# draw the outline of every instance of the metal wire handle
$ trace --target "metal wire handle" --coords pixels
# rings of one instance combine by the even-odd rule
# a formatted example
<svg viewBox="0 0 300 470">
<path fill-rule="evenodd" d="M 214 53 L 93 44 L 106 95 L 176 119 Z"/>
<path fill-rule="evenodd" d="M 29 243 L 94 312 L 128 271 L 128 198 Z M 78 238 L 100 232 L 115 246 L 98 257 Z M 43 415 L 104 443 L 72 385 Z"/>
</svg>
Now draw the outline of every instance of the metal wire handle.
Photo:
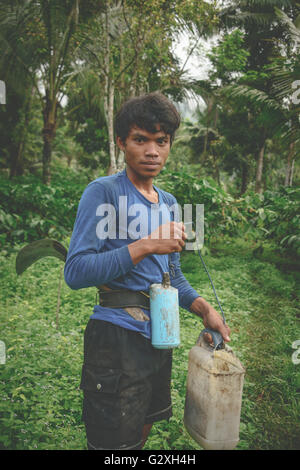
<svg viewBox="0 0 300 470">
<path fill-rule="evenodd" d="M 221 305 L 216 292 L 212 279 L 206 266 L 202 256 L 200 250 L 197 246 L 197 250 L 202 263 L 207 274 L 211 284 L 217 301 L 222 314 L 223 319 L 223 323 L 226 324 L 225 316 Z M 185 222 L 184 224 L 186 227 L 190 225 L 193 230 L 193 222 L 191 221 L 189 222 Z"/>
<path fill-rule="evenodd" d="M 214 293 L 221 311 L 223 319 L 223 323 L 225 324 L 226 322 L 224 313 L 218 298 L 213 282 L 206 266 L 202 256 L 201 253 L 200 249 L 197 249 L 199 255 L 202 263 L 207 274 L 211 283 Z"/>
</svg>

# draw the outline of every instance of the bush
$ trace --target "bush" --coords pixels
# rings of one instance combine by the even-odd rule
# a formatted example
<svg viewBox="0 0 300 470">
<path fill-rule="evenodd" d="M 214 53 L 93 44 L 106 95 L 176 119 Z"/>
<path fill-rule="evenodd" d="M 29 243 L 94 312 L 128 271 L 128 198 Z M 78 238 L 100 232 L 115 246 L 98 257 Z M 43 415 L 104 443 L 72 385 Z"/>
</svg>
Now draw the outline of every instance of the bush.
<svg viewBox="0 0 300 470">
<path fill-rule="evenodd" d="M 216 185 L 213 180 L 207 179 L 201 179 L 183 172 L 167 171 L 165 169 L 157 179 L 157 185 L 175 196 L 182 209 L 185 204 L 204 204 L 204 213 L 205 237 L 206 241 L 210 240 L 212 236 L 218 236 L 222 233 L 228 232 L 233 233 L 237 227 L 237 223 L 242 222 L 242 215 L 237 211 L 233 205 L 234 200 L 231 196 Z"/>
<path fill-rule="evenodd" d="M 47 237 L 60 239 L 68 234 L 72 231 L 78 205 L 81 195 L 88 182 L 87 178 L 84 174 L 75 172 L 70 170 L 59 169 L 53 174 L 51 186 L 44 185 L 37 176 L 23 176 L 10 180 L 3 176 L 0 177 L 1 188 L 0 193 L 1 202 L 0 207 L 0 220 L 1 224 L 0 235 L 0 242 L 2 246 L 6 245 L 6 247 L 16 244 L 32 241 Z"/>
<path fill-rule="evenodd" d="M 243 237 L 256 243 L 272 242 L 278 251 L 294 256 L 300 254 L 300 219 L 299 210 L 300 188 L 281 188 L 277 191 L 267 191 L 263 194 L 249 193 L 242 198 L 236 199 L 219 187 L 210 179 L 201 179 L 187 173 L 172 171 L 164 169 L 155 182 L 156 185 L 173 194 L 182 208 L 187 204 L 204 204 L 204 214 L 205 244 L 225 236 L 234 237 Z M 70 234 L 72 230 L 79 201 L 83 191 L 89 181 L 89 177 L 82 172 L 78 173 L 69 169 L 55 168 L 53 172 L 53 176 L 51 186 L 45 186 L 37 176 L 26 176 L 8 180 L 5 176 L 0 177 L 1 186 L 0 193 L 1 198 L 0 211 L 0 243 L 7 246 L 36 240 L 47 237 L 61 239 Z"/>
<path fill-rule="evenodd" d="M 245 236 L 251 240 L 261 243 L 271 241 L 276 245 L 279 251 L 293 255 L 300 255 L 300 216 L 299 212 L 300 200 L 300 188 L 281 187 L 278 191 L 267 191 L 263 194 L 250 192 L 241 198 L 235 199 L 216 185 L 213 180 L 205 179 L 199 179 L 186 173 L 181 173 L 164 170 L 157 180 L 159 186 L 174 195 L 181 206 L 185 204 L 204 204 L 205 226 L 205 240 L 209 243 L 211 239 L 226 235 L 233 236 Z"/>
</svg>

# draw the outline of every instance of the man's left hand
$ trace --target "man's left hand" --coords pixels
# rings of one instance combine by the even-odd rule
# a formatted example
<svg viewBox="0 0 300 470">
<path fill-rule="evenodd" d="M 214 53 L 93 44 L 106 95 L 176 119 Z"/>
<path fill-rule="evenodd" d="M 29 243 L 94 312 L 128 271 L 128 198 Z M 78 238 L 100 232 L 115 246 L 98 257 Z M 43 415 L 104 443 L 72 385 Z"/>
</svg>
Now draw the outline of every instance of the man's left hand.
<svg viewBox="0 0 300 470">
<path fill-rule="evenodd" d="M 227 324 L 224 323 L 219 313 L 207 302 L 201 296 L 195 299 L 190 308 L 193 312 L 202 317 L 204 326 L 213 330 L 220 332 L 225 342 L 230 342 L 230 329 Z M 207 338 L 208 342 L 212 342 L 211 334 L 210 336 L 208 333 Z"/>
</svg>

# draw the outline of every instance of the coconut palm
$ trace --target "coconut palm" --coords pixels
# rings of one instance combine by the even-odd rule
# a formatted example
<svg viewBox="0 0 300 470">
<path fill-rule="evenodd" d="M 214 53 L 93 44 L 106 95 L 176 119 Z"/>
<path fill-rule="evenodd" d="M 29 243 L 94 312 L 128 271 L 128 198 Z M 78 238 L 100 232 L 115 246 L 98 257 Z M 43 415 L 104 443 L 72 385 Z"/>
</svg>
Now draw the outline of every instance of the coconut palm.
<svg viewBox="0 0 300 470">
<path fill-rule="evenodd" d="M 2 4 L 0 8 L 0 38 L 5 48 L 5 57 L 2 57 L 2 65 L 18 64 L 16 68 L 21 66 L 34 87 L 39 97 L 41 105 L 43 118 L 43 181 L 48 184 L 50 180 L 50 168 L 52 145 L 57 125 L 57 113 L 63 97 L 63 89 L 70 75 L 70 70 L 72 41 L 78 20 L 80 0 L 63 1 L 59 0 L 42 0 L 36 1 L 28 0 L 23 2 L 11 1 L 9 6 Z"/>
<path fill-rule="evenodd" d="M 288 148 L 285 185 L 291 185 L 292 181 L 292 173 L 294 157 L 298 148 L 300 143 L 299 104 L 300 100 L 293 99 L 296 95 L 298 82 L 298 88 L 300 88 L 300 84 L 298 80 L 300 69 L 300 51 L 299 47 L 300 43 L 300 14 L 294 22 L 281 10 L 274 9 L 278 19 L 286 29 L 286 34 L 290 39 L 288 46 L 288 56 L 284 50 L 285 55 L 279 56 L 268 65 L 264 67 L 262 72 L 268 77 L 268 81 L 270 85 L 268 90 L 264 90 L 263 87 L 258 88 L 256 82 L 247 79 L 247 75 L 237 84 L 225 87 L 221 92 L 233 99 L 241 100 L 259 108 L 261 113 L 268 117 L 269 125 L 272 130 L 281 136 Z M 256 189 L 260 191 L 260 183 L 262 175 L 263 157 L 264 142 L 258 157 L 256 185 Z"/>
<path fill-rule="evenodd" d="M 257 160 L 256 187 L 257 192 L 261 190 L 262 173 L 265 143 L 265 139 L 268 135 L 268 124 L 270 129 L 280 133 L 289 148 L 287 163 L 287 175 L 291 173 L 291 163 L 297 140 L 297 128 L 299 124 L 295 107 L 291 102 L 292 90 L 291 86 L 296 80 L 295 75 L 299 74 L 299 56 L 296 52 L 299 38 L 299 6 L 292 0 L 244 0 L 231 2 L 229 6 L 222 9 L 219 16 L 223 27 L 227 29 L 238 27 L 245 31 L 245 44 L 250 53 L 247 68 L 247 75 L 235 85 L 226 87 L 222 92 L 232 99 L 242 100 L 257 108 L 258 112 L 266 117 L 265 124 L 261 129 L 262 141 Z M 286 184 L 292 180 L 288 175 L 286 179 Z M 259 80 L 254 80 L 256 74 Z"/>
</svg>

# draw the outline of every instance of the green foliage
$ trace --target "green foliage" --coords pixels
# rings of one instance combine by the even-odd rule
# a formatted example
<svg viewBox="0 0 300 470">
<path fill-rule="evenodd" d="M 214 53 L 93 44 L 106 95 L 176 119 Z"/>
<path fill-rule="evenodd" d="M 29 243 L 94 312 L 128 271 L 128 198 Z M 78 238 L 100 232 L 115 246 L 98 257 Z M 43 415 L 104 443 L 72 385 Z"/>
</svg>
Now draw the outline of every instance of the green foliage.
<svg viewBox="0 0 300 470">
<path fill-rule="evenodd" d="M 41 111 L 50 107 L 40 90 L 54 91 L 67 98 L 68 105 L 64 107 L 62 101 L 59 115 L 65 119 L 56 121 L 56 102 L 52 108 L 54 121 L 59 127 L 52 145 L 57 160 L 66 157 L 69 164 L 76 153 L 82 167 L 99 171 L 99 162 L 106 167 L 108 160 L 104 113 L 107 84 L 115 84 L 114 106 L 118 106 L 131 93 L 158 89 L 180 102 L 188 86 L 205 99 L 207 107 L 198 122 L 184 128 L 179 149 L 185 153 L 175 159 L 177 171 L 165 169 L 155 183 L 175 195 L 180 204 L 205 204 L 205 244 L 203 249 L 231 330 L 232 346 L 246 367 L 239 449 L 299 449 L 299 366 L 291 363 L 292 343 L 299 338 L 299 292 L 300 218 L 299 213 L 300 191 L 297 187 L 281 187 L 288 152 L 291 166 L 299 146 L 299 103 L 288 104 L 299 70 L 299 50 L 293 46 L 299 35 L 299 6 L 292 2 L 279 0 L 234 2 L 218 15 L 224 29 L 241 28 L 225 35 L 210 57 L 213 67 L 209 82 L 187 80 L 172 50 L 173 33 L 187 27 L 192 35 L 193 47 L 219 23 L 213 5 L 196 0 L 167 2 L 163 0 L 122 2 L 111 9 L 107 34 L 95 34 L 97 22 L 104 18 L 105 7 L 94 0 L 80 2 L 78 30 L 74 33 L 78 10 L 74 8 L 67 22 L 68 13 L 75 2 L 12 2 L 10 10 L 0 7 L 2 67 L 7 88 L 7 104 L 0 108 L 0 167 L 15 176 L 41 163 L 43 117 Z M 80 373 L 83 356 L 83 332 L 94 303 L 94 290 L 72 291 L 62 284 L 59 330 L 56 324 L 58 279 L 62 266 L 57 260 L 47 259 L 38 262 L 18 279 L 15 273 L 15 253 L 23 244 L 45 237 L 57 238 L 67 245 L 81 193 L 93 175 L 53 166 L 52 186 L 42 184 L 38 176 L 18 176 L 11 180 L 0 175 L 0 235 L 2 275 L 0 333 L 7 346 L 7 363 L 0 366 L 1 423 L 0 449 L 84 449 L 86 444 L 81 417 Z M 181 346 L 175 350 L 172 382 L 173 416 L 169 423 L 156 423 L 147 443 L 147 449 L 199 449 L 184 429 L 183 420 L 188 354 L 202 328 L 201 319 L 181 310 Z M 182 269 L 191 283 L 211 304 L 215 303 L 206 275 L 192 253 L 183 252 Z M 261 195 L 251 191 L 258 151 L 262 148 L 262 135 L 265 140 L 264 182 L 267 189 Z M 86 83 L 75 82 L 73 65 L 82 62 L 85 69 L 95 70 Z M 223 189 L 220 176 L 222 170 L 244 196 L 237 198 Z M 232 84 L 232 94 L 218 86 Z M 79 49 L 86 53 L 76 61 Z M 295 165 L 294 182 L 298 170 Z"/>
<path fill-rule="evenodd" d="M 95 121 L 89 117 L 86 121 L 86 124 L 84 128 L 78 132 L 76 136 L 76 140 L 80 143 L 86 152 L 90 153 L 95 152 L 103 147 L 107 152 L 107 133 L 106 129 L 99 129 L 96 125 Z"/>
<path fill-rule="evenodd" d="M 279 192 L 266 191 L 264 194 L 264 207 L 263 212 L 260 213 L 260 217 L 264 222 L 264 228 L 268 230 L 267 237 L 273 239 L 277 243 L 279 243 L 281 248 L 294 252 L 300 255 L 300 217 L 299 213 L 300 201 L 300 188 L 282 187 Z"/>
<path fill-rule="evenodd" d="M 231 346 L 242 362 L 246 369 L 242 406 L 239 449 L 286 449 L 299 448 L 299 389 L 300 369 L 290 359 L 293 352 L 291 345 L 299 336 L 299 316 L 298 305 L 300 291 L 297 292 L 297 277 L 280 272 L 273 263 L 271 257 L 261 262 L 253 258 L 251 246 L 244 240 L 235 238 L 225 240 L 220 238 L 218 242 L 210 245 L 211 254 L 206 255 L 205 260 L 213 280 L 228 323 L 231 329 Z M 186 254 L 182 258 L 182 268 L 194 288 L 218 310 L 218 306 L 206 274 L 193 253 Z M 194 343 L 201 325 L 196 333 L 197 326 L 190 328 L 189 341 Z M 285 433 L 281 433 L 284 426 Z"/>
<path fill-rule="evenodd" d="M 299 214 L 300 200 L 300 192 L 299 188 L 282 187 L 277 191 L 266 191 L 261 195 L 254 193 L 249 193 L 235 202 L 238 204 L 239 210 L 244 213 L 248 220 L 247 234 L 249 238 L 262 243 L 266 241 L 272 242 L 278 251 L 292 255 L 300 255 L 300 240 L 299 236 L 300 222 Z"/>
<path fill-rule="evenodd" d="M 224 36 L 217 46 L 212 48 L 212 52 L 208 54 L 208 56 L 214 67 L 214 72 L 209 73 L 212 80 L 221 79 L 223 83 L 229 83 L 234 75 L 244 73 L 249 53 L 245 48 L 244 35 L 238 28 L 229 34 L 225 34 Z"/>
<path fill-rule="evenodd" d="M 79 388 L 83 355 L 83 333 L 94 304 L 95 292 L 93 288 L 74 291 L 62 284 L 59 330 L 56 326 L 57 290 L 61 262 L 52 258 L 41 260 L 32 266 L 19 278 L 15 273 L 15 253 L 7 257 L 1 256 L 2 273 L 0 339 L 6 343 L 6 365 L 0 365 L 1 422 L 0 448 L 23 450 L 78 450 L 86 448 L 85 429 L 81 420 L 82 394 Z M 299 366 L 292 363 L 292 344 L 298 337 L 299 326 L 298 297 L 294 297 L 296 282 L 293 276 L 283 274 L 271 263 L 254 259 L 249 244 L 242 240 L 230 240 L 211 245 L 211 254 L 204 257 L 212 276 L 231 331 L 231 346 L 246 368 L 241 417 L 240 440 L 237 449 L 299 449 Z M 169 422 L 155 423 L 146 445 L 148 450 L 200 450 L 199 446 L 190 438 L 184 427 L 183 418 L 188 360 L 188 352 L 194 345 L 203 326 L 200 318 L 181 309 L 181 345 L 174 350 L 172 381 L 173 416 Z M 211 287 L 197 255 L 191 252 L 183 252 L 181 264 L 183 271 L 193 287 L 218 309 Z"/>
<path fill-rule="evenodd" d="M 7 290 L 1 297 L 1 302 L 8 305 L 7 318 L 1 317 L 1 337 L 6 343 L 7 361 L 1 370 L 0 388 L 2 392 L 1 409 L 1 447 L 18 449 L 49 449 L 62 448 L 75 449 L 84 447 L 84 434 L 80 411 L 81 398 L 79 388 L 82 357 L 83 325 L 87 318 L 87 310 L 92 308 L 91 298 L 85 293 L 86 301 L 82 301 L 82 292 L 77 295 L 66 291 L 66 285 L 62 290 L 63 300 L 60 311 L 60 330 L 56 330 L 55 317 L 59 271 L 61 263 L 51 259 L 43 260 L 32 267 L 23 278 L 17 279 L 14 269 L 14 255 L 5 262 L 3 278 Z"/>
<path fill-rule="evenodd" d="M 81 145 L 84 150 L 84 152 L 79 159 L 79 162 L 83 167 L 95 169 L 100 166 L 109 167 L 109 157 L 108 140 L 107 131 L 106 127 L 99 128 L 97 122 L 91 118 L 87 118 L 86 123 L 82 126 L 80 130 L 76 135 L 76 141 Z"/>
<path fill-rule="evenodd" d="M 299 149 L 299 132 L 298 128 L 299 102 L 291 103 L 291 96 L 297 97 L 295 85 L 299 76 L 299 52 L 296 46 L 299 35 L 299 5 L 283 0 L 272 2 L 233 2 L 224 8 L 213 3 L 194 0 L 113 1 L 101 2 L 90 0 L 85 2 L 69 1 L 37 2 L 29 0 L 25 2 L 11 2 L 10 7 L 0 6 L 1 44 L 0 64 L 7 91 L 7 104 L 0 107 L 0 166 L 14 176 L 44 168 L 44 182 L 50 182 L 49 168 L 51 151 L 60 159 L 75 160 L 84 168 L 95 170 L 100 165 L 107 170 L 109 166 L 109 156 L 113 161 L 114 147 L 107 144 L 113 140 L 112 121 L 116 110 L 130 96 L 148 91 L 159 90 L 177 102 L 184 102 L 190 92 L 204 100 L 206 108 L 191 127 L 186 126 L 185 147 L 181 147 L 186 162 L 201 165 L 204 177 L 212 177 L 220 184 L 222 171 L 227 179 L 232 178 L 239 194 L 243 194 L 256 176 L 255 168 L 260 150 L 265 148 L 262 182 L 265 188 L 273 188 L 273 182 L 282 184 L 284 169 L 287 165 L 287 185 L 299 178 L 299 166 L 295 158 Z M 213 34 L 218 26 L 221 39 L 207 56 L 211 65 L 207 80 L 196 77 L 192 80 L 186 70 L 193 53 L 200 55 L 199 43 Z M 189 37 L 185 63 L 181 65 L 174 39 L 180 38 L 183 31 Z M 257 181 L 257 191 L 261 186 L 261 181 Z M 268 178 L 271 167 L 273 178 Z"/>
<path fill-rule="evenodd" d="M 262 195 L 251 192 L 246 193 L 243 197 L 236 199 L 216 185 L 213 179 L 201 179 L 184 171 L 178 172 L 164 169 L 154 184 L 173 194 L 183 209 L 185 204 L 204 204 L 205 243 L 209 245 L 214 239 L 225 236 L 243 236 L 255 243 L 271 242 L 277 250 L 290 255 L 300 255 L 300 240 L 299 236 L 300 220 L 299 214 L 300 198 L 300 188 L 281 187 L 279 191 L 267 191 Z M 71 234 L 79 201 L 83 191 L 90 179 L 84 173 L 58 167 L 54 172 L 52 186 L 46 186 L 35 176 L 23 176 L 10 181 L 2 175 L 0 193 L 1 197 L 0 214 L 1 229 L 0 234 L 0 241 L 5 249 L 12 245 L 48 237 L 60 239 Z"/>
<path fill-rule="evenodd" d="M 299 211 L 300 205 L 300 188 L 281 187 L 278 191 L 267 191 L 263 194 L 248 192 L 243 197 L 236 199 L 218 187 L 212 179 L 200 179 L 183 171 L 179 172 L 164 170 L 157 180 L 157 184 L 167 191 L 173 194 L 182 208 L 187 204 L 204 204 L 205 242 L 209 245 L 211 241 L 221 236 L 246 236 L 250 241 L 263 243 L 271 241 L 278 250 L 291 255 L 300 255 L 300 239 L 299 235 L 300 223 Z"/>
<path fill-rule="evenodd" d="M 79 201 L 82 193 L 88 182 L 87 178 L 83 172 L 77 173 L 59 167 L 54 173 L 51 187 L 43 184 L 37 176 L 24 176 L 9 180 L 5 177 L 1 175 L 1 186 L 0 193 L 1 197 L 0 212 L 0 240 L 2 247 L 24 242 L 28 242 L 47 237 L 60 239 L 71 232 L 74 222 Z"/>
<path fill-rule="evenodd" d="M 161 175 L 157 180 L 158 185 L 175 196 L 183 210 L 185 204 L 204 204 L 205 230 L 205 237 L 208 242 L 212 235 L 216 235 L 223 231 L 225 231 L 231 226 L 233 219 L 228 217 L 225 220 L 225 208 L 232 204 L 233 198 L 218 187 L 212 179 L 200 179 L 185 172 L 174 172 L 164 170 Z"/>
</svg>

